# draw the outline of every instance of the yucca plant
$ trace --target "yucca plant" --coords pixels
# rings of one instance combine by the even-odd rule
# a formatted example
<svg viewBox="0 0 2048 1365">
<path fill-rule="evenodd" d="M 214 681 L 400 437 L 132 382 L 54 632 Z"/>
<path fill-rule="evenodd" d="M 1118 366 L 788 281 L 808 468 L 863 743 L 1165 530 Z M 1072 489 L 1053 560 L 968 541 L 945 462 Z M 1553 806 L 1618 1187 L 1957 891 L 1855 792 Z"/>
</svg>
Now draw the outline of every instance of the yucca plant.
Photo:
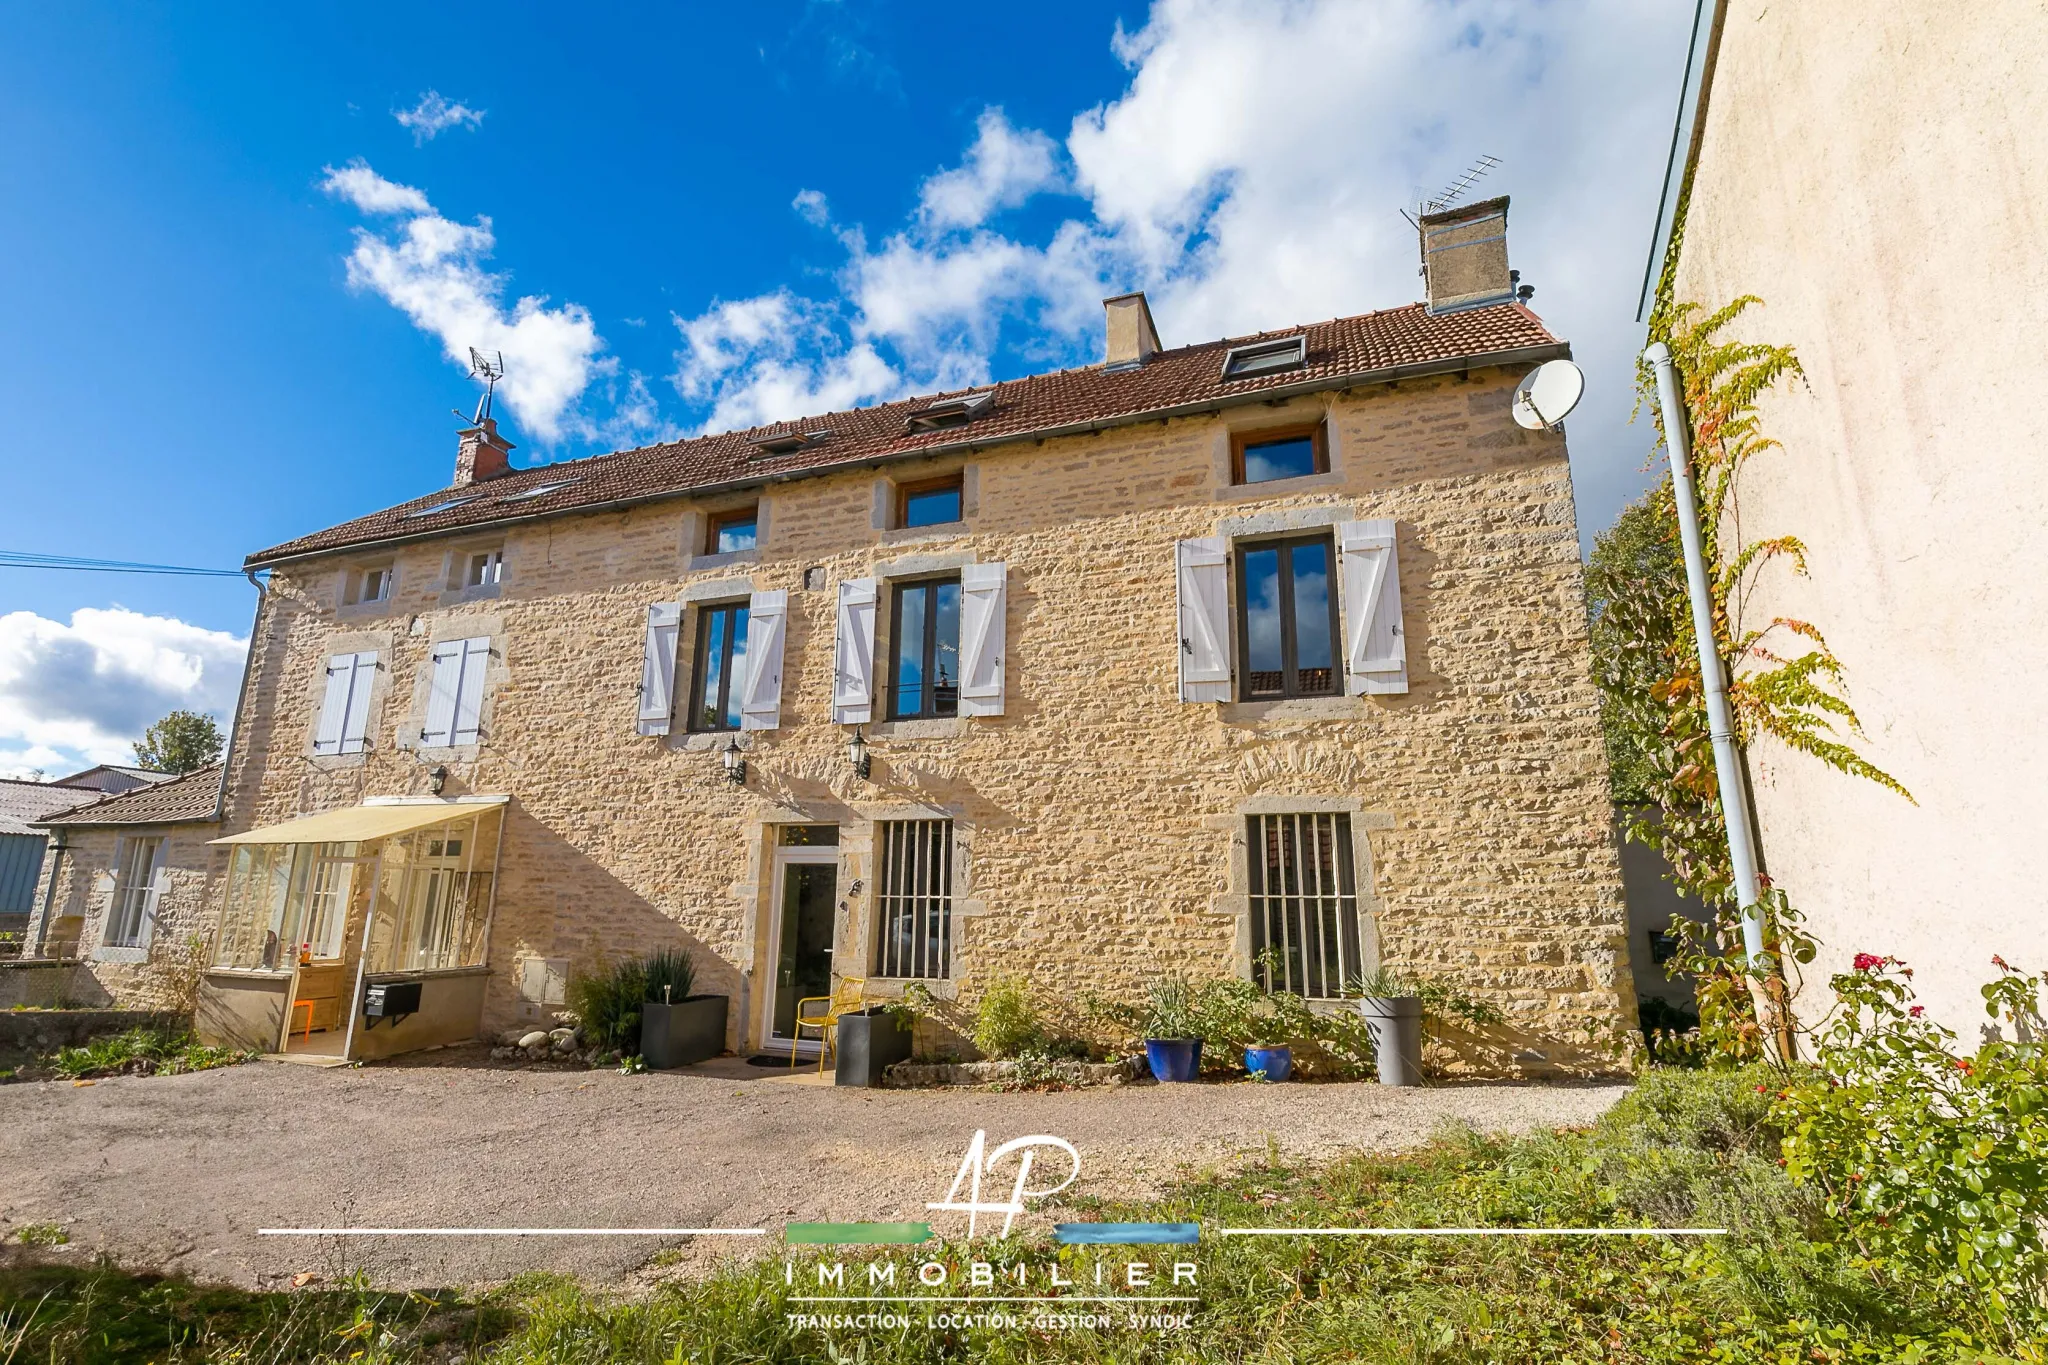
<svg viewBox="0 0 2048 1365">
<path fill-rule="evenodd" d="M 688 999 L 692 993 L 694 982 L 694 964 L 686 950 L 670 947 L 659 949 L 648 955 L 643 964 L 644 986 L 644 1000 L 655 1003 L 676 1003 Z"/>
</svg>

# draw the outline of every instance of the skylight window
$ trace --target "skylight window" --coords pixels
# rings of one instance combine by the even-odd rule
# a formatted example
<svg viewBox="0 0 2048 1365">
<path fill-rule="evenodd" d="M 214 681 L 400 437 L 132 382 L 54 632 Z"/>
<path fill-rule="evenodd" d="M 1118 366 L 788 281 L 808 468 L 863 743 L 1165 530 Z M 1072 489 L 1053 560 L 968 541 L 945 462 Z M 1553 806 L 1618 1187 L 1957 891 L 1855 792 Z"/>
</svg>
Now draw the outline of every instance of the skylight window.
<svg viewBox="0 0 2048 1365">
<path fill-rule="evenodd" d="M 912 432 L 936 430 L 963 425 L 986 412 L 993 404 L 994 391 L 982 391 L 953 398 L 936 401 L 920 411 L 911 414 L 906 420 L 906 429 Z"/>
<path fill-rule="evenodd" d="M 532 487 L 501 497 L 498 501 L 502 503 L 510 503 L 535 499 L 555 491 L 572 486 L 580 480 L 576 478 L 568 478 L 540 483 Z"/>
<path fill-rule="evenodd" d="M 477 500 L 480 495 L 471 495 L 455 498 L 451 498 L 429 506 L 406 513 L 407 518 L 421 518 L 449 511 L 469 504 Z"/>
<path fill-rule="evenodd" d="M 833 434 L 829 429 L 819 429 L 808 432 L 790 431 L 780 432 L 757 438 L 752 443 L 762 455 L 780 455 L 793 453 L 821 443 Z"/>
<path fill-rule="evenodd" d="M 1227 353 L 1221 376 L 1225 381 L 1252 377 L 1297 368 L 1305 363 L 1305 336 L 1298 336 L 1233 348 Z"/>
</svg>

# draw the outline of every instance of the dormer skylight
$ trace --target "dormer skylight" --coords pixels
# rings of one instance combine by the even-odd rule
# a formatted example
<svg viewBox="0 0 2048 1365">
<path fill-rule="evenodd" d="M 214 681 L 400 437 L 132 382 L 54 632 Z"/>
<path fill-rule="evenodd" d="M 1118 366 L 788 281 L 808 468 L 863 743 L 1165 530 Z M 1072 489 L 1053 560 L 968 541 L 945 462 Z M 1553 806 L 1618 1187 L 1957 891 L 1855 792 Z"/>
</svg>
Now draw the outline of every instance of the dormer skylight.
<svg viewBox="0 0 2048 1365">
<path fill-rule="evenodd" d="M 472 495 L 447 499 L 438 503 L 406 513 L 407 519 L 422 518 L 453 510 L 478 500 L 481 495 Z"/>
<path fill-rule="evenodd" d="M 774 433 L 756 438 L 751 443 L 761 455 L 782 455 L 794 453 L 819 444 L 830 438 L 833 433 L 828 429 L 819 429 L 807 432 L 793 430 Z"/>
<path fill-rule="evenodd" d="M 1226 354 L 1221 377 L 1226 381 L 1252 377 L 1301 367 L 1305 361 L 1305 335 L 1296 336 L 1233 348 Z"/>
<path fill-rule="evenodd" d="M 572 486 L 578 482 L 580 478 L 566 478 L 541 483 L 520 491 L 508 494 L 497 500 L 502 503 L 511 503 L 536 499 L 552 492 Z"/>
<path fill-rule="evenodd" d="M 913 432 L 931 431 L 963 425 L 986 412 L 992 406 L 994 394 L 993 389 L 936 401 L 920 411 L 912 413 L 906 420 L 906 430 Z"/>
</svg>

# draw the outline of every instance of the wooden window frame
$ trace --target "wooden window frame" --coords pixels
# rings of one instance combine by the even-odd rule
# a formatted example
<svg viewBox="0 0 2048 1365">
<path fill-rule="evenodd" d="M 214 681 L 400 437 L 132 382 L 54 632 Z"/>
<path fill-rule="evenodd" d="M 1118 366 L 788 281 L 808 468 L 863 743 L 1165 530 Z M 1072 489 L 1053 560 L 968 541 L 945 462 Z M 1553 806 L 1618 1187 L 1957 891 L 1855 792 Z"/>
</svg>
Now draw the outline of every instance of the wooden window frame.
<svg viewBox="0 0 2048 1365">
<path fill-rule="evenodd" d="M 685 730 L 692 733 L 735 733 L 743 727 L 737 720 L 731 726 L 724 723 L 736 681 L 733 675 L 734 652 L 739 646 L 734 629 L 739 613 L 750 613 L 750 599 L 738 599 L 730 601 L 704 603 L 699 606 L 685 722 Z M 723 613 L 728 617 L 717 707 L 717 723 L 701 724 L 700 710 L 711 635 L 709 628 L 711 617 Z"/>
<path fill-rule="evenodd" d="M 1326 422 L 1319 421 L 1300 425 L 1233 432 L 1231 436 L 1231 478 L 1233 486 L 1259 486 L 1246 482 L 1245 457 L 1247 447 L 1309 437 L 1313 444 L 1313 467 L 1311 474 L 1324 474 L 1330 471 Z M 1261 480 L 1260 483 L 1282 482 L 1286 479 Z"/>
<path fill-rule="evenodd" d="M 908 505 L 913 496 L 950 488 L 958 493 L 959 500 L 959 515 L 951 521 L 925 523 L 924 526 L 944 526 L 964 523 L 966 514 L 964 471 L 957 471 L 948 475 L 898 484 L 896 488 L 895 523 L 897 529 L 924 529 L 924 527 L 911 527 L 908 521 Z"/>
<path fill-rule="evenodd" d="M 960 588 L 961 575 L 954 574 L 890 581 L 890 604 L 888 662 L 884 713 L 887 721 L 949 719 L 958 716 L 958 690 L 961 680 L 955 677 L 955 710 L 949 714 L 938 711 L 934 669 L 937 652 L 937 588 L 948 583 Z M 906 591 L 933 589 L 925 616 L 921 654 L 922 694 L 918 711 L 906 713 L 899 710 L 898 672 L 901 659 L 899 639 L 903 621 L 902 599 Z"/>
<path fill-rule="evenodd" d="M 725 527 L 744 521 L 753 524 L 755 531 L 755 541 L 750 550 L 758 551 L 760 547 L 759 525 L 759 503 L 740 508 L 733 508 L 707 514 L 705 552 L 708 556 L 723 553 L 746 553 L 750 551 L 720 551 L 718 547 L 720 534 Z"/>
<path fill-rule="evenodd" d="M 493 546 L 463 551 L 461 561 L 461 577 L 457 592 L 476 592 L 501 585 L 504 580 L 504 546 Z M 486 575 L 475 582 L 471 582 L 471 575 L 480 560 L 484 562 Z"/>
<path fill-rule="evenodd" d="M 1338 551 L 1334 534 L 1327 532 L 1236 542 L 1233 547 L 1234 578 L 1233 627 L 1237 636 L 1238 697 L 1243 703 L 1340 696 L 1344 695 L 1343 644 L 1337 587 Z M 1330 637 L 1332 643 L 1331 686 L 1327 691 L 1303 692 L 1299 687 L 1292 554 L 1296 546 L 1320 544 L 1328 556 Z M 1249 553 L 1270 549 L 1279 551 L 1279 610 L 1281 627 L 1282 687 L 1278 693 L 1254 694 L 1251 689 L 1249 599 L 1246 578 L 1246 558 Z"/>
</svg>

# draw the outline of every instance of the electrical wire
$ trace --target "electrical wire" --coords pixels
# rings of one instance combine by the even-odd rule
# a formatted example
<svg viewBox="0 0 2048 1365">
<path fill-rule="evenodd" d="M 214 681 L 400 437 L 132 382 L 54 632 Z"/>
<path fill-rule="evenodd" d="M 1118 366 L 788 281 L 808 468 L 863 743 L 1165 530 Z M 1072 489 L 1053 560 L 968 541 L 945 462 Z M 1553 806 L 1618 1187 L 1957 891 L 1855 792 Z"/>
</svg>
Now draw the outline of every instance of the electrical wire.
<svg viewBox="0 0 2048 1365">
<path fill-rule="evenodd" d="M 149 574 L 177 576 L 244 577 L 242 570 L 156 564 L 0 550 L 0 568 L 21 568 L 87 572 Z"/>
</svg>

